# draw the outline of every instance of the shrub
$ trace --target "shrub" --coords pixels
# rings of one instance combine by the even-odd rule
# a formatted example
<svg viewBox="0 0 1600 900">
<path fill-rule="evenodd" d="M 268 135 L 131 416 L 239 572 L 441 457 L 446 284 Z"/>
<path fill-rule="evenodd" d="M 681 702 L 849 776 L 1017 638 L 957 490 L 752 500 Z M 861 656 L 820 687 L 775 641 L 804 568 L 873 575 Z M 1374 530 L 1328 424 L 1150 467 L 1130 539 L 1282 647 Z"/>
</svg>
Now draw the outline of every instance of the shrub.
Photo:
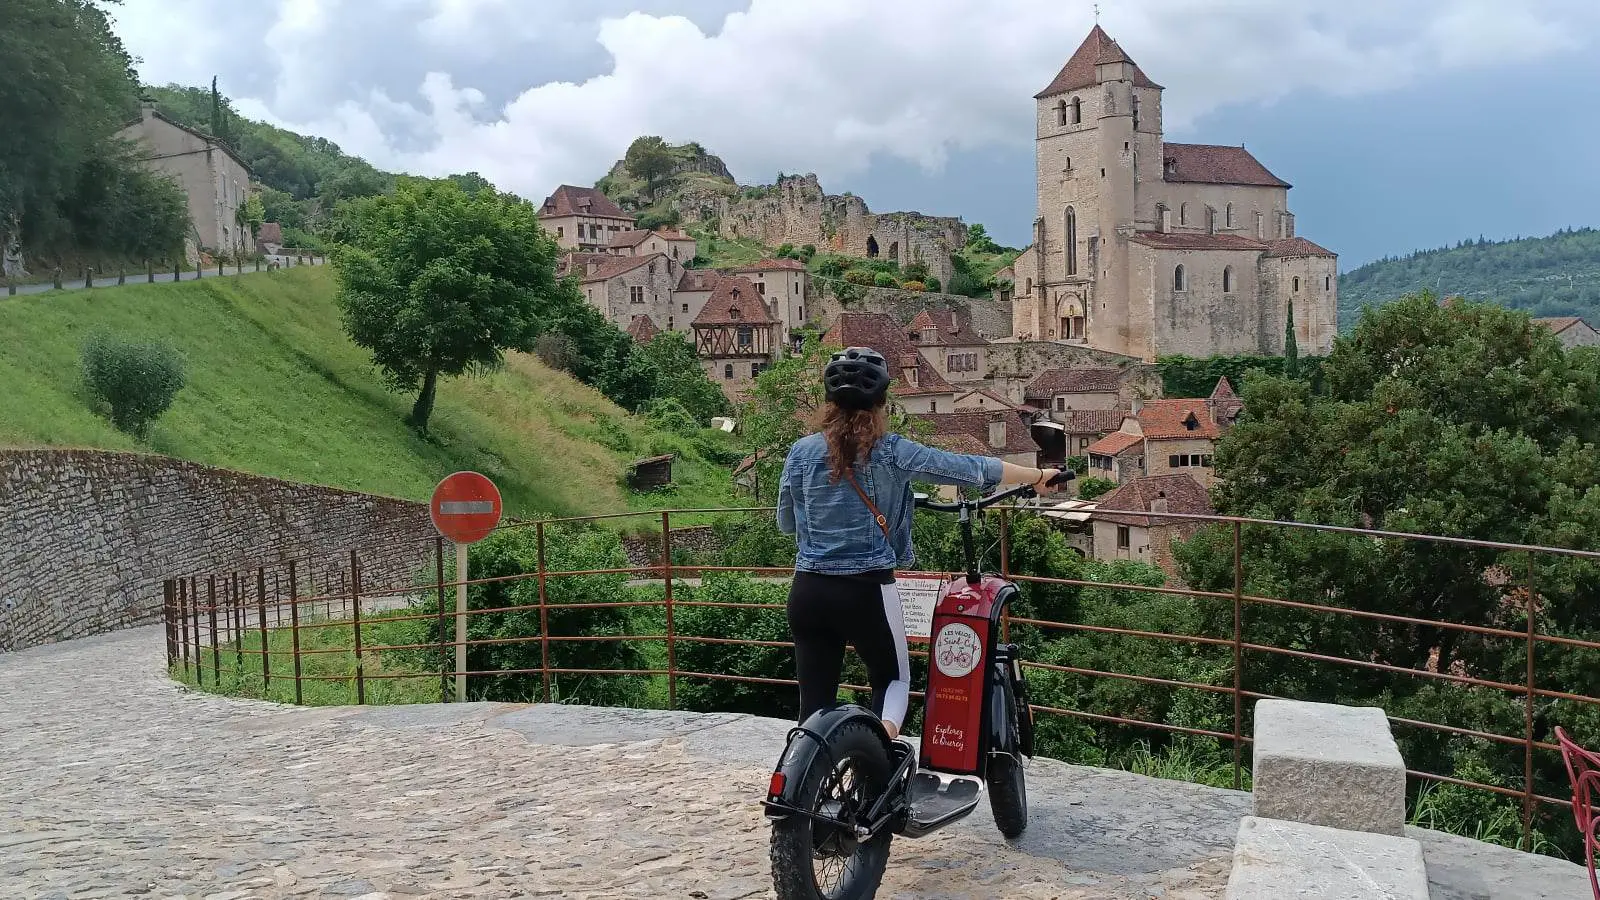
<svg viewBox="0 0 1600 900">
<path fill-rule="evenodd" d="M 657 206 L 644 210 L 638 214 L 636 221 L 636 227 L 640 229 L 650 229 L 669 228 L 678 225 L 681 217 L 679 211 L 675 208 L 664 208 Z"/>
<path fill-rule="evenodd" d="M 904 274 L 907 280 L 916 281 L 926 281 L 928 274 L 928 268 L 925 262 L 918 260 L 909 264 L 904 267 Z"/>
<path fill-rule="evenodd" d="M 937 277 L 929 276 L 923 280 L 927 290 L 931 292 L 938 292 L 942 291 L 942 283 Z"/>
<path fill-rule="evenodd" d="M 798 256 L 802 261 L 809 262 L 817 252 L 817 247 L 813 244 L 806 244 L 801 247 L 798 252 Z"/>
<path fill-rule="evenodd" d="M 893 288 L 898 286 L 898 281 L 893 274 L 886 272 L 877 272 L 873 279 L 873 284 L 878 287 L 889 288 Z"/>
<path fill-rule="evenodd" d="M 949 293 L 972 297 L 981 296 L 984 292 L 983 284 L 973 276 L 964 272 L 957 272 L 952 275 L 948 288 Z"/>
<path fill-rule="evenodd" d="M 870 272 L 857 270 L 851 270 L 844 273 L 843 277 L 846 282 L 852 284 L 866 286 L 870 286 L 874 284 L 875 280 L 874 274 Z M 891 283 L 890 286 L 893 286 L 893 280 L 891 275 L 890 279 Z"/>
<path fill-rule="evenodd" d="M 1078 480 L 1078 495 L 1079 499 L 1087 500 L 1094 499 L 1118 487 L 1117 482 L 1109 479 L 1094 477 L 1086 477 Z"/>
<path fill-rule="evenodd" d="M 900 285 L 902 289 L 915 292 L 921 292 L 925 291 L 926 287 L 924 283 L 920 281 L 906 281 Z"/>
<path fill-rule="evenodd" d="M 93 336 L 84 345 L 81 358 L 82 373 L 86 389 L 95 401 L 105 406 L 115 427 L 127 433 L 142 436 L 152 422 L 169 408 L 186 382 L 182 357 L 168 345 L 159 342 L 137 343 L 101 333 Z"/>
<path fill-rule="evenodd" d="M 671 397 L 663 397 L 652 400 L 645 405 L 644 411 L 648 419 L 660 429 L 680 435 L 689 436 L 697 434 L 700 428 L 693 416 L 679 399 Z"/>
<path fill-rule="evenodd" d="M 795 248 L 793 244 L 787 242 L 780 245 L 775 252 L 775 256 L 779 258 L 791 258 L 795 256 Z"/>
<path fill-rule="evenodd" d="M 791 640 L 784 609 L 788 588 L 787 584 L 754 581 L 747 573 L 707 573 L 700 587 L 677 589 L 677 598 L 724 603 L 759 603 L 769 608 L 760 609 L 730 607 L 678 606 L 675 614 L 678 635 L 780 642 Z M 680 678 L 678 682 L 678 705 L 691 710 L 753 713 L 757 715 L 791 717 L 797 713 L 797 693 L 794 686 L 715 679 Z M 682 640 L 677 644 L 677 666 L 688 671 L 771 679 L 794 678 L 793 651 L 786 647 L 739 645 Z"/>
</svg>

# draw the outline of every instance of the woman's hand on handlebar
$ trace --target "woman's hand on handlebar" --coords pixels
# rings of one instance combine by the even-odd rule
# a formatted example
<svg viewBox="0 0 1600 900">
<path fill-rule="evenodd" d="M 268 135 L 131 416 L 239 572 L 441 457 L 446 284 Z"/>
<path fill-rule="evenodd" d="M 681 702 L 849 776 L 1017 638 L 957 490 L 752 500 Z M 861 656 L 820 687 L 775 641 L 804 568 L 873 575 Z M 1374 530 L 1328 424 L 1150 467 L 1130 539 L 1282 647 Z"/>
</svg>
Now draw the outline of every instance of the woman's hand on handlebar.
<svg viewBox="0 0 1600 900">
<path fill-rule="evenodd" d="M 1040 470 L 1041 474 L 1039 479 L 1032 486 L 1039 495 L 1051 495 L 1066 492 L 1068 483 L 1075 477 L 1075 473 L 1066 470 L 1045 468 Z"/>
</svg>

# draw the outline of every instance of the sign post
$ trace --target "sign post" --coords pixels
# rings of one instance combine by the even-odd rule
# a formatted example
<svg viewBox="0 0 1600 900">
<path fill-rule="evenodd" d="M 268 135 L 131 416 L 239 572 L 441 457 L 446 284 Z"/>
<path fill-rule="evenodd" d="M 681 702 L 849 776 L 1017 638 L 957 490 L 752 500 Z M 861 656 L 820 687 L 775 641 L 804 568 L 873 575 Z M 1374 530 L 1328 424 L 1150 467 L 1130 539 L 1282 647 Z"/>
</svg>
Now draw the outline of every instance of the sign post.
<svg viewBox="0 0 1600 900">
<path fill-rule="evenodd" d="M 476 472 L 464 471 L 449 475 L 437 485 L 430 502 L 430 517 L 438 532 L 456 545 L 455 685 L 457 703 L 466 700 L 466 616 L 467 612 L 468 550 L 470 545 L 488 536 L 499 523 L 502 511 L 501 495 L 490 479 Z"/>
</svg>

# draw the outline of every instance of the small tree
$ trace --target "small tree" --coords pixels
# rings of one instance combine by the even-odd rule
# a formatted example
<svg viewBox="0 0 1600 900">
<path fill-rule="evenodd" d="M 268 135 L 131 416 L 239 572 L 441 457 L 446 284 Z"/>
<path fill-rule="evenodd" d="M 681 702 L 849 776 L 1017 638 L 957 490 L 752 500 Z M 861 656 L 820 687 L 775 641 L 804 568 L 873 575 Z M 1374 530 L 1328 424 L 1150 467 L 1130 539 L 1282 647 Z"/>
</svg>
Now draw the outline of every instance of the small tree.
<svg viewBox="0 0 1600 900">
<path fill-rule="evenodd" d="M 1077 481 L 1079 499 L 1090 500 L 1097 498 L 1115 489 L 1119 485 L 1115 480 L 1095 477 L 1085 477 Z"/>
<path fill-rule="evenodd" d="M 500 366 L 505 349 L 531 350 L 544 322 L 552 322 L 584 303 L 573 282 L 555 278 L 558 248 L 536 219 L 536 209 L 528 202 L 484 190 L 468 195 L 452 182 L 403 178 L 393 194 L 353 202 L 342 226 L 346 243 L 335 254 L 345 328 L 353 341 L 369 351 L 393 388 L 419 392 L 408 420 L 417 429 L 426 433 L 439 379 Z"/>
<path fill-rule="evenodd" d="M 159 342 L 145 343 L 130 342 L 105 333 L 98 333 L 84 344 L 81 356 L 81 368 L 86 389 L 95 400 L 108 408 L 111 421 L 119 430 L 141 437 L 146 434 L 149 424 L 168 409 L 185 383 L 183 360 L 173 348 Z"/>
<path fill-rule="evenodd" d="M 625 167 L 629 174 L 645 183 L 646 194 L 653 203 L 659 192 L 671 179 L 679 162 L 661 137 L 647 136 L 638 139 L 630 146 L 625 158 Z"/>
<path fill-rule="evenodd" d="M 898 286 L 898 281 L 893 274 L 886 272 L 876 272 L 873 277 L 873 284 L 878 287 L 889 288 L 893 288 Z"/>
<path fill-rule="evenodd" d="M 1294 316 L 1292 299 L 1287 304 L 1285 339 L 1285 359 L 1283 367 L 1283 372 L 1286 377 L 1295 378 L 1299 377 L 1299 357 L 1294 324 Z"/>
</svg>

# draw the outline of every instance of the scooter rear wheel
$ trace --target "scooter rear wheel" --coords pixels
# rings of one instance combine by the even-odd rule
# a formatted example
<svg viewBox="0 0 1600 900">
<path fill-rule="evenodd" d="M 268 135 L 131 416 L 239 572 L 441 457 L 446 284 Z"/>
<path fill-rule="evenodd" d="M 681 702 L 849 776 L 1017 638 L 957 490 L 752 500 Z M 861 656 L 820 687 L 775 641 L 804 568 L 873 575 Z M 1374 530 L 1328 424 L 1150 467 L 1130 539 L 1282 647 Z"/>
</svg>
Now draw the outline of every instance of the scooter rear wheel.
<svg viewBox="0 0 1600 900">
<path fill-rule="evenodd" d="M 986 774 L 991 808 L 997 827 L 1006 839 L 1015 839 L 1025 831 L 1028 819 L 1027 800 L 1024 768 L 1014 754 L 1021 752 L 1025 745 L 1022 727 L 1029 719 L 1029 711 L 1008 674 L 997 677 L 995 701 L 1007 704 L 1009 710 L 1010 746 L 996 749 L 1001 750 L 990 757 Z"/>
<path fill-rule="evenodd" d="M 770 850 L 774 885 L 778 900 L 867 900 L 875 895 L 886 869 L 892 832 L 886 829 L 865 843 L 857 840 L 853 832 L 821 823 L 800 814 L 773 823 Z M 830 770 L 826 754 L 819 754 L 798 796 L 815 812 L 851 822 L 873 804 L 884 791 L 893 771 L 882 738 L 865 722 L 849 722 L 834 730 L 828 743 L 835 765 Z"/>
</svg>

